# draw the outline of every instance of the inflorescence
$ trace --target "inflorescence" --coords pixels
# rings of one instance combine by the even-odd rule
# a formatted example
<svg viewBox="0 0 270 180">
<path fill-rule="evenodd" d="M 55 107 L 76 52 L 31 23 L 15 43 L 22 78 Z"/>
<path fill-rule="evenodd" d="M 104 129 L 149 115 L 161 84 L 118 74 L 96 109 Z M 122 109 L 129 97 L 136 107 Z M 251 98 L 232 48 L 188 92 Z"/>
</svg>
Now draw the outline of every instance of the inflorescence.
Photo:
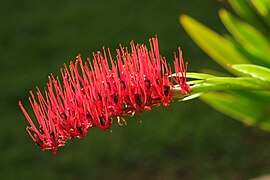
<svg viewBox="0 0 270 180">
<path fill-rule="evenodd" d="M 82 61 L 81 55 L 78 55 L 74 64 L 72 61 L 68 67 L 65 63 L 61 73 L 62 79 L 55 77 L 51 74 L 43 96 L 38 88 L 35 96 L 31 90 L 29 99 L 39 125 L 39 127 L 36 126 L 26 111 L 21 102 L 18 103 L 30 125 L 26 129 L 33 140 L 43 150 L 51 150 L 56 154 L 59 146 L 64 146 L 67 141 L 76 138 L 84 138 L 91 127 L 98 127 L 103 130 L 109 129 L 112 125 L 114 119 L 116 119 L 119 125 L 127 124 L 123 116 L 134 116 L 136 111 L 139 115 L 145 110 L 151 110 L 151 107 L 162 104 L 167 109 L 169 105 L 173 101 L 172 97 L 173 93 L 174 83 L 180 86 L 182 94 L 190 93 L 190 88 L 186 82 L 187 63 L 183 63 L 182 52 L 179 47 L 179 58 L 175 52 L 174 61 L 174 70 L 175 74 L 172 78 L 172 68 L 159 53 L 158 39 L 156 37 L 149 40 L 150 44 L 150 51 L 144 44 L 135 44 L 131 41 L 131 53 L 128 49 L 121 46 L 116 51 L 116 60 L 113 59 L 109 48 L 106 53 L 105 47 L 102 52 L 93 53 L 93 59 L 88 58 L 86 63 Z"/>
</svg>

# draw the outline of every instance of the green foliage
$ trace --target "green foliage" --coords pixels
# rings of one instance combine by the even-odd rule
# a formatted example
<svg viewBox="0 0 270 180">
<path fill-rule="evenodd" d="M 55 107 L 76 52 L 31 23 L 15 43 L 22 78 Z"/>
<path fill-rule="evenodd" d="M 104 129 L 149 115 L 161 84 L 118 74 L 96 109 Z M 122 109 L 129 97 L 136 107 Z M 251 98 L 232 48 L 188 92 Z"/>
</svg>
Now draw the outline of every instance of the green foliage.
<svg viewBox="0 0 270 180">
<path fill-rule="evenodd" d="M 227 64 L 248 63 L 249 61 L 240 53 L 234 48 L 234 44 L 225 38 L 219 35 L 210 29 L 203 25 L 198 22 L 192 18 L 186 15 L 181 15 L 180 20 L 182 24 L 187 31 L 188 33 L 199 46 L 206 52 L 208 52 L 208 55 L 217 61 L 220 65 L 224 66 L 227 70 L 232 71 L 232 69 L 228 67 L 227 68 Z"/>
<path fill-rule="evenodd" d="M 237 0 L 230 0 L 229 2 L 232 7 L 240 17 L 240 19 L 226 10 L 222 9 L 219 13 L 220 18 L 231 35 L 227 35 L 223 36 L 219 35 L 209 28 L 192 18 L 186 15 L 180 16 L 180 21 L 186 31 L 202 50 L 203 50 L 214 60 L 230 72 L 234 74 L 234 77 L 208 77 L 204 74 L 201 75 L 192 73 L 192 76 L 187 75 L 189 78 L 202 79 L 189 82 L 193 92 L 185 98 L 177 93 L 176 97 L 182 100 L 186 100 L 200 96 L 202 100 L 214 108 L 230 116 L 239 120 L 248 125 L 255 125 L 266 131 L 270 131 L 270 92 L 270 41 L 269 37 L 270 27 L 269 16 L 270 18 L 270 0 L 257 1 Z M 220 91 L 218 92 L 209 92 L 211 91 Z"/>
<path fill-rule="evenodd" d="M 257 11 L 260 16 L 261 16 L 265 23 L 267 23 L 268 26 L 270 26 L 270 1 L 268 0 L 260 0 L 262 1 L 255 0 L 251 0 L 251 2 L 254 8 L 256 8 Z"/>
<path fill-rule="evenodd" d="M 217 109 L 237 119 L 239 119 L 247 125 L 251 125 L 256 126 L 266 131 L 270 131 L 270 118 L 268 110 L 265 107 L 269 106 L 269 101 L 263 96 L 266 94 L 262 94 L 245 91 L 246 92 L 240 91 L 226 91 L 226 93 L 222 92 L 214 92 L 203 95 L 201 99 Z"/>
<path fill-rule="evenodd" d="M 270 44 L 269 42 L 263 34 L 258 30 L 249 24 L 245 22 L 240 20 L 227 11 L 225 10 L 221 10 L 219 14 L 222 21 L 228 30 L 233 36 L 233 37 L 246 52 L 256 57 L 262 61 L 260 64 L 265 63 L 269 68 L 270 64 L 269 57 L 270 48 Z M 253 62 L 251 58 L 250 62 Z"/>
<path fill-rule="evenodd" d="M 251 75 L 252 77 L 260 79 L 264 81 L 270 81 L 270 69 L 260 66 L 249 64 L 236 64 L 238 65 L 234 65 L 231 67 L 237 70 L 242 73 Z"/>
</svg>

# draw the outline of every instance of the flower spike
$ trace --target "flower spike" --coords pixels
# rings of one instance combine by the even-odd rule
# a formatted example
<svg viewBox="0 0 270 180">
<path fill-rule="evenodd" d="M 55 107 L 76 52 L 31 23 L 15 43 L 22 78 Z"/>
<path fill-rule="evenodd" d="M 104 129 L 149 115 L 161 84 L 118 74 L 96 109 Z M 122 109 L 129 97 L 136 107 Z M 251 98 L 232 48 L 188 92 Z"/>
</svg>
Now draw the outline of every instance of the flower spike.
<svg viewBox="0 0 270 180">
<path fill-rule="evenodd" d="M 160 55 L 158 41 L 157 37 L 150 39 L 150 51 L 144 44 L 135 44 L 131 41 L 131 53 L 128 49 L 121 46 L 116 51 L 116 60 L 113 59 L 109 48 L 106 53 L 105 47 L 102 52 L 93 53 L 93 60 L 88 58 L 88 62 L 83 63 L 80 53 L 75 62 L 70 62 L 69 67 L 65 64 L 61 71 L 62 80 L 56 76 L 56 78 L 51 74 L 48 79 L 47 87 L 43 95 L 37 87 L 36 95 L 30 91 L 29 100 L 36 117 L 39 127 L 36 126 L 21 103 L 19 105 L 29 124 L 27 131 L 36 144 L 40 146 L 42 150 L 51 150 L 56 154 L 59 146 L 64 146 L 67 141 L 72 139 L 85 137 L 90 128 L 97 127 L 103 130 L 110 129 L 115 118 L 120 126 L 127 123 L 123 116 L 133 116 L 137 111 L 139 116 L 145 110 L 151 110 L 151 107 L 162 104 L 167 109 L 173 99 L 174 82 L 180 86 L 182 94 L 190 93 L 190 88 L 186 82 L 187 63 L 185 64 L 182 57 L 182 51 L 178 48 L 179 58 L 175 53 L 174 68 L 176 77 L 172 77 L 172 70 L 165 58 Z"/>
</svg>

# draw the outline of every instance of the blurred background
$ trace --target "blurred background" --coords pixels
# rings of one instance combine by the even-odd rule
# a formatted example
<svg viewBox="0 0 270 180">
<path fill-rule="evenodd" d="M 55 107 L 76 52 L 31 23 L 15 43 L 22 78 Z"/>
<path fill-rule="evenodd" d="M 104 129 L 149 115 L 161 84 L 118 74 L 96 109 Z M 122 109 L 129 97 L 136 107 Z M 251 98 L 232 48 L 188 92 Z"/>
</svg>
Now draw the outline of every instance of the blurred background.
<svg viewBox="0 0 270 180">
<path fill-rule="evenodd" d="M 189 62 L 189 71 L 200 71 L 204 69 L 215 69 L 222 72 L 222 68 L 217 65 L 198 48 L 184 31 L 178 21 L 179 14 L 186 13 L 197 19 L 221 34 L 226 32 L 217 15 L 218 8 L 229 8 L 225 1 L 209 0 L 194 0 L 190 1 L 178 0 L 167 1 L 163 0 L 147 1 L 139 0 L 111 1 L 107 0 L 49 1 L 33 1 L 29 0 L 13 1 L 0 1 L 0 95 L 1 99 L 0 104 L 0 179 L 63 179 L 67 180 L 80 179 L 187 179 L 246 179 L 256 177 L 270 172 L 270 134 L 253 127 L 247 127 L 239 122 L 219 113 L 197 99 L 188 102 L 172 104 L 167 112 L 163 107 L 155 108 L 150 112 L 143 112 L 142 117 L 142 124 L 136 116 L 128 120 L 128 126 L 121 127 L 115 122 L 111 132 L 97 129 L 90 130 L 86 138 L 72 142 L 61 148 L 55 157 L 51 151 L 42 151 L 34 143 L 25 130 L 28 124 L 17 104 L 20 99 L 29 111 L 30 107 L 28 100 L 29 91 L 37 86 L 41 88 L 45 87 L 48 74 L 60 75 L 59 70 L 63 64 L 75 59 L 76 55 L 80 53 L 85 58 L 105 46 L 113 49 L 117 48 L 119 43 L 128 46 L 131 40 L 140 43 L 148 43 L 149 38 L 158 34 L 161 54 L 169 60 L 173 60 L 173 53 L 180 46 L 183 51 L 185 60 Z"/>
</svg>

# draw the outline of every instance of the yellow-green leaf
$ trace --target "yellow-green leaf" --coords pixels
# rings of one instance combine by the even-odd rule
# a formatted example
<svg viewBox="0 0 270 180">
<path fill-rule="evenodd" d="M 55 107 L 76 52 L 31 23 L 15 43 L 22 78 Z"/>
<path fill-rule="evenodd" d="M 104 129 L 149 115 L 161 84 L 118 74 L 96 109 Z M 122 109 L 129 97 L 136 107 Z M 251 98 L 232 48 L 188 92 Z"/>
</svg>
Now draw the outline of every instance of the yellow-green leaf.
<svg viewBox="0 0 270 180">
<path fill-rule="evenodd" d="M 247 94 L 246 94 L 242 92 L 233 91 L 231 92 L 213 92 L 205 94 L 200 97 L 200 99 L 207 103 L 215 109 L 236 119 L 237 119 L 246 124 L 260 127 L 260 128 L 265 130 L 270 131 L 270 115 L 268 109 L 270 108 L 268 103 L 261 103 L 256 96 L 256 94 L 254 94 L 254 98 L 251 92 L 247 92 Z"/>
<path fill-rule="evenodd" d="M 258 29 L 262 32 L 269 35 L 269 30 L 267 26 L 263 23 L 262 22 L 260 18 L 259 18 L 257 14 L 254 10 L 254 8 L 250 6 L 250 3 L 246 0 L 229 0 L 229 2 L 232 7 L 235 11 L 235 12 L 249 23 Z M 260 0 L 255 0 L 258 1 L 262 1 Z"/>
<path fill-rule="evenodd" d="M 252 26 L 251 25 L 240 20 L 227 11 L 225 10 L 221 10 L 219 14 L 222 21 L 226 27 L 235 38 L 241 45 L 244 48 L 251 54 L 261 59 L 266 63 L 270 65 L 269 57 L 270 55 L 270 44 L 267 40 L 267 39 L 262 33 Z"/>
<path fill-rule="evenodd" d="M 238 71 L 243 73 L 246 74 L 251 75 L 252 77 L 260 79 L 266 81 L 270 81 L 270 69 L 265 67 L 249 64 L 240 64 L 236 65 L 232 65 L 231 67 Z"/>
<path fill-rule="evenodd" d="M 263 16 L 263 21 L 264 19 L 265 23 L 269 24 L 267 25 L 270 26 L 270 0 L 251 0 L 252 5 L 254 6 L 258 13 L 259 14 L 260 14 L 262 18 Z"/>
<path fill-rule="evenodd" d="M 231 42 L 226 39 L 210 29 L 189 16 L 185 15 L 181 15 L 183 16 L 180 16 L 180 21 L 182 25 L 186 31 L 195 42 L 212 58 L 218 63 L 228 70 L 232 72 L 231 68 L 228 68 L 227 64 L 238 64 L 249 63 L 249 61 L 236 50 Z"/>
<path fill-rule="evenodd" d="M 186 75 L 187 78 L 198 79 L 206 79 L 215 77 L 215 76 L 207 74 L 201 73 L 188 72 Z"/>
</svg>

